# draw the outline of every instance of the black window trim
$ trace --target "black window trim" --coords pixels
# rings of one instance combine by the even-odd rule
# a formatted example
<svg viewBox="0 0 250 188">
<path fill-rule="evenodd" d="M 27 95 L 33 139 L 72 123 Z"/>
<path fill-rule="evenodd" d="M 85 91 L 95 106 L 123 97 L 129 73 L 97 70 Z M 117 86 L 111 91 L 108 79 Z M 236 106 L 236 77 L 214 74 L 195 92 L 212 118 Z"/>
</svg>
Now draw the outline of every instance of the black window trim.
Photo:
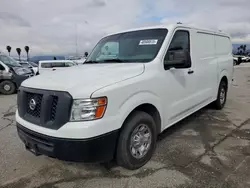
<svg viewBox="0 0 250 188">
<path fill-rule="evenodd" d="M 179 29 L 177 28 L 174 32 L 174 34 L 173 34 L 170 42 L 165 53 L 163 60 L 163 68 L 164 66 L 164 61 L 170 46 L 173 40 L 176 33 L 180 31 L 188 33 L 188 44 L 189 42 L 188 49 L 189 54 L 191 51 L 191 49 L 190 44 L 191 46 L 190 41 L 190 31 L 186 29 L 183 28 Z M 192 66 L 192 62 L 191 60 L 191 64 Z M 165 67 L 164 70 L 166 70 Z"/>
</svg>

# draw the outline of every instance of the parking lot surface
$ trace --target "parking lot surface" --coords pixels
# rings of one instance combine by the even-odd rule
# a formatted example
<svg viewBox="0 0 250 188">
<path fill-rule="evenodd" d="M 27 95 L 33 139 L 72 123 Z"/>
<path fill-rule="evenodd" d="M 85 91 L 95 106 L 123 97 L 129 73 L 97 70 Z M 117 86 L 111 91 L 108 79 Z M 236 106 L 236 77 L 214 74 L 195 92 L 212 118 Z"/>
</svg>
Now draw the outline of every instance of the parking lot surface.
<svg viewBox="0 0 250 188">
<path fill-rule="evenodd" d="M 16 95 L 8 96 L 0 95 L 0 187 L 9 188 L 29 188 L 33 187 L 48 188 L 76 188 L 80 187 L 95 188 L 117 187 L 130 188 L 142 188 L 146 187 L 151 188 L 155 187 L 164 188 L 208 188 L 245 188 L 250 187 L 250 80 L 250 67 L 242 65 L 235 68 L 234 79 L 228 98 L 226 106 L 222 111 L 216 111 L 209 107 L 203 109 L 170 128 L 160 135 L 158 141 L 157 148 L 151 161 L 142 168 L 138 170 L 132 171 L 126 170 L 111 163 L 107 165 L 74 163 L 65 162 L 43 156 L 37 157 L 25 150 L 24 146 L 19 139 L 16 132 L 14 113 L 16 108 Z"/>
</svg>

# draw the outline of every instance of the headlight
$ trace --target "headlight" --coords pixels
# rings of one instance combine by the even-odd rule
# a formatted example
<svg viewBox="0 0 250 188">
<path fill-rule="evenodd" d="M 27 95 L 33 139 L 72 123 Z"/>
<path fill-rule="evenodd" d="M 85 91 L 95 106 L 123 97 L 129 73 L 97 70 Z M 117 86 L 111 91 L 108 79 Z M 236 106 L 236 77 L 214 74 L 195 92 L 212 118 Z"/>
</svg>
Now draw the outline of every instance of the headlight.
<svg viewBox="0 0 250 188">
<path fill-rule="evenodd" d="M 105 97 L 99 97 L 101 98 L 87 99 L 78 99 L 73 101 L 73 103 L 71 113 L 70 121 L 82 121 L 93 120 L 102 118 L 105 112 L 107 104 L 107 98 Z"/>
</svg>

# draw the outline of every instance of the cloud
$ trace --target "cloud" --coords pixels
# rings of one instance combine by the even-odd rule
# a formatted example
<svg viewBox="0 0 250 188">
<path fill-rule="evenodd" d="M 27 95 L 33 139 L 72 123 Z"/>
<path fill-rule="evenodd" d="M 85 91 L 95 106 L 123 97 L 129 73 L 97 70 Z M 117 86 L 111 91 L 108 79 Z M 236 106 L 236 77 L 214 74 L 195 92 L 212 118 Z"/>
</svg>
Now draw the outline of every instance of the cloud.
<svg viewBox="0 0 250 188">
<path fill-rule="evenodd" d="M 103 0 L 93 0 L 87 5 L 95 7 L 102 7 L 106 5 L 106 2 Z"/>
<path fill-rule="evenodd" d="M 155 1 L 151 0 L 75 0 L 1 0 L 0 15 L 0 27 L 1 33 L 0 38 L 1 42 L 0 46 L 0 50 L 5 51 L 6 45 L 11 45 L 13 49 L 18 47 L 22 48 L 27 45 L 30 46 L 32 54 L 48 53 L 74 53 L 76 50 L 76 38 L 77 40 L 77 51 L 82 54 L 86 50 L 90 51 L 97 41 L 106 34 L 129 28 L 147 25 L 162 24 L 166 24 L 179 22 L 196 25 L 208 28 L 219 29 L 230 33 L 234 42 L 239 42 L 250 43 L 250 14 L 249 10 L 250 4 L 250 0 L 212 0 L 208 1 L 186 0 L 159 0 Z"/>
<path fill-rule="evenodd" d="M 5 12 L 0 12 L 0 17 L 1 25 L 13 25 L 23 27 L 29 27 L 31 26 L 29 22 L 26 20 L 25 20 L 21 17 L 17 15 L 11 13 Z"/>
</svg>

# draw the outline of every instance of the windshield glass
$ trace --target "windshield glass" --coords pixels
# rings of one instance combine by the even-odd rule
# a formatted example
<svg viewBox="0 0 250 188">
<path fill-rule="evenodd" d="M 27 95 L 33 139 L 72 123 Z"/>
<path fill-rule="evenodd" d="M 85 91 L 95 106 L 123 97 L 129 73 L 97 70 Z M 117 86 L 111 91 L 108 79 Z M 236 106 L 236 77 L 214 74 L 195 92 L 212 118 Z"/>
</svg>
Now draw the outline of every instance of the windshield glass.
<svg viewBox="0 0 250 188">
<path fill-rule="evenodd" d="M 23 62 L 20 63 L 23 67 L 28 68 L 29 68 L 29 64 L 27 63 L 21 63 Z"/>
<path fill-rule="evenodd" d="M 31 62 L 28 63 L 30 64 L 34 67 L 38 67 L 39 66 L 35 63 Z"/>
<path fill-rule="evenodd" d="M 105 37 L 99 42 L 93 50 L 89 57 L 87 58 L 86 63 L 92 63 L 115 62 L 149 62 L 153 60 L 157 55 L 166 36 L 168 31 L 167 29 L 151 29 L 147 30 L 143 30 L 121 33 Z"/>
<path fill-rule="evenodd" d="M 21 65 L 16 61 L 12 58 L 8 56 L 4 55 L 0 55 L 0 61 L 1 61 L 8 66 L 15 67 L 21 67 Z"/>
</svg>

